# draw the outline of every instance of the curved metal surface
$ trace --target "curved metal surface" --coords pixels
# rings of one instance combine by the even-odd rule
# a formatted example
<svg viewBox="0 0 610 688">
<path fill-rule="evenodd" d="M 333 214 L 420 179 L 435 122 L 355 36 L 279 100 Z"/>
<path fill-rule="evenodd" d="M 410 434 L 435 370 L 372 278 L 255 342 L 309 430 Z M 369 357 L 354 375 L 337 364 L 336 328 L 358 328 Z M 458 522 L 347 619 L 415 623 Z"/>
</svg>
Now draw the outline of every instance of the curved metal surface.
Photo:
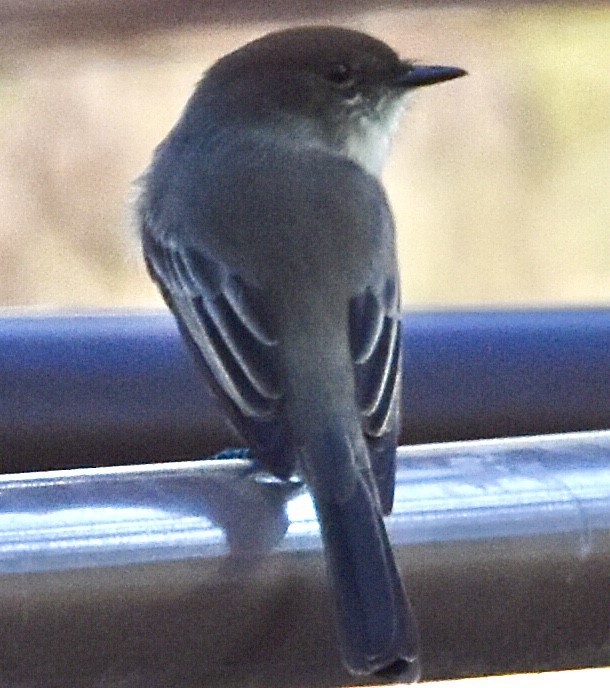
<svg viewBox="0 0 610 688">
<path fill-rule="evenodd" d="M 403 441 L 411 443 L 568 432 L 610 428 L 610 309 L 556 310 L 539 310 L 528 311 L 510 310 L 506 311 L 407 313 L 403 317 L 405 378 L 403 389 Z"/>
<path fill-rule="evenodd" d="M 317 525 L 310 498 L 297 483 L 284 484 L 256 472 L 247 460 L 207 461 L 4 476 L 0 477 L 0 683 L 8 688 L 38 686 L 182 688 L 200 686 L 331 686 L 355 682 L 340 669 Z M 407 447 L 400 450 L 395 510 L 386 522 L 421 629 L 425 678 L 429 678 L 610 663 L 610 432 L 605 432 Z"/>
<path fill-rule="evenodd" d="M 3 472 L 167 460 L 212 454 L 238 442 L 188 357 L 170 314 L 140 314 L 1 318 L 0 323 L 0 464 Z M 610 376 L 608 372 L 608 343 L 610 339 L 610 310 L 407 313 L 404 317 L 403 443 L 411 443 L 610 428 Z"/>
</svg>

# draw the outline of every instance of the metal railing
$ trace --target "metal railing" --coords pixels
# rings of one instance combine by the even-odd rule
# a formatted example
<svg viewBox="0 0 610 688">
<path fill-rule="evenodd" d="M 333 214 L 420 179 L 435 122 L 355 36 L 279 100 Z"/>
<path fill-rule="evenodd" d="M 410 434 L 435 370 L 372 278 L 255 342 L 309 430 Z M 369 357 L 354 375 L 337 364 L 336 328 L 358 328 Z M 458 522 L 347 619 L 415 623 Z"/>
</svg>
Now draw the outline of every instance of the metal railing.
<svg viewBox="0 0 610 688">
<path fill-rule="evenodd" d="M 0 319 L 0 472 L 137 463 L 207 456 L 239 442 L 223 418 L 183 346 L 173 319 L 168 313 L 47 317 L 16 317 Z M 565 310 L 411 313 L 404 315 L 404 377 L 401 442 L 405 444 L 601 429 L 610 428 L 610 310 Z"/>
<path fill-rule="evenodd" d="M 7 475 L 0 477 L 0 684 L 3 688 L 128 686 L 149 688 L 213 686 L 325 686 L 355 683 L 340 669 L 319 534 L 310 498 L 298 485 L 267 480 L 249 470 L 247 460 L 224 460 Z M 412 446 L 400 450 L 395 510 L 386 523 L 419 624 L 422 638 L 424 679 L 606 664 L 610 659 L 610 432 Z"/>
<path fill-rule="evenodd" d="M 203 456 L 236 443 L 186 354 L 169 315 L 4 318 L 0 324 L 0 544 L 0 687 L 11 688 L 218 686 L 327 686 L 353 683 L 339 662 L 318 529 L 309 496 L 296 484 L 279 483 L 253 472 L 247 460 L 231 459 L 133 465 L 144 462 Z M 421 629 L 424 679 L 610 664 L 610 431 L 409 446 L 400 448 L 395 509 L 387 525 Z M 610 311 L 569 311 L 409 314 L 405 316 L 404 440 L 423 441 L 610 427 Z"/>
</svg>

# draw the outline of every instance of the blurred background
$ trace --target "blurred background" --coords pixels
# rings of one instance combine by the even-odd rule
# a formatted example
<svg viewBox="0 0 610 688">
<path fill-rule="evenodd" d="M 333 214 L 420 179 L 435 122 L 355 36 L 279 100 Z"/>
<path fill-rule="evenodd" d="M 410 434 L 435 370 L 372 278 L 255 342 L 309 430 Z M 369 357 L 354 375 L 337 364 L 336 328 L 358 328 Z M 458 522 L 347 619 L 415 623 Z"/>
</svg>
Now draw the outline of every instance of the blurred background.
<svg viewBox="0 0 610 688">
<path fill-rule="evenodd" d="M 407 3 L 405 8 L 354 11 L 309 17 L 276 12 L 279 19 L 262 21 L 256 12 L 243 24 L 237 10 L 231 16 L 218 11 L 212 21 L 189 22 L 184 2 L 176 2 L 177 25 L 140 22 L 122 15 L 121 3 L 17 1 L 5 0 L 0 16 L 0 307 L 35 307 L 45 310 L 161 306 L 161 301 L 143 268 L 130 219 L 131 182 L 145 169 L 153 149 L 171 127 L 203 71 L 219 56 L 270 30 L 294 23 L 333 23 L 360 29 L 385 40 L 404 56 L 427 62 L 460 66 L 471 72 L 467 78 L 419 92 L 405 117 L 384 176 L 397 220 L 405 308 L 610 304 L 610 6 L 606 3 L 547 4 L 543 3 Z M 115 15 L 103 21 L 92 14 L 71 15 L 73 8 L 102 7 Z M 148 12 L 163 4 L 166 21 L 171 3 L 149 3 Z M 124 4 L 146 14 L 146 3 Z"/>
</svg>

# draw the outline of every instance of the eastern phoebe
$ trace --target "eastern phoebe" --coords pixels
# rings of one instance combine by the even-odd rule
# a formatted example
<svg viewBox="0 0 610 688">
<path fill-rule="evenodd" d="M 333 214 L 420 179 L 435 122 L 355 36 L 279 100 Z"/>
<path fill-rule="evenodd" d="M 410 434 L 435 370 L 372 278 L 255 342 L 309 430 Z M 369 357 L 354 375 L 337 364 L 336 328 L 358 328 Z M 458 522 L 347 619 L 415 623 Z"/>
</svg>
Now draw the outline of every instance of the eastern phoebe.
<svg viewBox="0 0 610 688">
<path fill-rule="evenodd" d="M 340 645 L 345 665 L 352 673 L 415 681 L 419 675 L 417 628 L 402 586 L 381 515 L 389 513 L 393 502 L 401 361 L 399 285 L 393 221 L 379 175 L 408 94 L 416 88 L 465 75 L 455 67 L 423 66 L 402 60 L 385 44 L 367 35 L 343 28 L 307 27 L 276 32 L 252 42 L 220 59 L 202 78 L 175 127 L 157 149 L 142 182 L 138 216 L 146 265 L 175 316 L 184 338 L 235 427 L 262 466 L 282 479 L 298 474 L 310 489 L 318 516 L 336 612 Z"/>
</svg>

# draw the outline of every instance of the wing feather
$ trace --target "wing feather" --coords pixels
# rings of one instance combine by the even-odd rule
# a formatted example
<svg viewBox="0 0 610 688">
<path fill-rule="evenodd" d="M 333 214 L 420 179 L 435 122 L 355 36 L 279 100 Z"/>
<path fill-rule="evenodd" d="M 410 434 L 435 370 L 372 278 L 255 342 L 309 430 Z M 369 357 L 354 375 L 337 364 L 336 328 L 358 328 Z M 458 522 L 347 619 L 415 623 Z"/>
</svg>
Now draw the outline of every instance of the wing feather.
<svg viewBox="0 0 610 688">
<path fill-rule="evenodd" d="M 176 310 L 197 349 L 220 388 L 246 417 L 264 420 L 273 415 L 282 392 L 277 372 L 276 358 L 277 338 L 273 337 L 269 320 L 264 309 L 264 302 L 256 290 L 238 277 L 227 274 L 219 265 L 199 250 L 177 248 L 147 236 L 147 254 L 151 273 L 161 285 L 171 307 Z"/>
<path fill-rule="evenodd" d="M 377 294 L 370 288 L 352 300 L 350 311 L 350 338 L 356 381 L 357 402 L 362 415 L 365 431 L 369 436 L 378 437 L 389 431 L 388 424 L 392 423 L 393 400 L 400 375 L 401 365 L 401 328 L 396 279 L 388 279 Z"/>
<path fill-rule="evenodd" d="M 399 427 L 399 403 L 401 375 L 401 327 L 397 281 L 394 275 L 377 291 L 370 288 L 352 300 L 350 307 L 350 338 L 356 386 L 356 399 L 361 415 L 362 426 L 369 447 L 372 470 L 374 474 L 383 513 L 390 513 L 392 505 L 394 492 L 396 449 Z"/>
</svg>

